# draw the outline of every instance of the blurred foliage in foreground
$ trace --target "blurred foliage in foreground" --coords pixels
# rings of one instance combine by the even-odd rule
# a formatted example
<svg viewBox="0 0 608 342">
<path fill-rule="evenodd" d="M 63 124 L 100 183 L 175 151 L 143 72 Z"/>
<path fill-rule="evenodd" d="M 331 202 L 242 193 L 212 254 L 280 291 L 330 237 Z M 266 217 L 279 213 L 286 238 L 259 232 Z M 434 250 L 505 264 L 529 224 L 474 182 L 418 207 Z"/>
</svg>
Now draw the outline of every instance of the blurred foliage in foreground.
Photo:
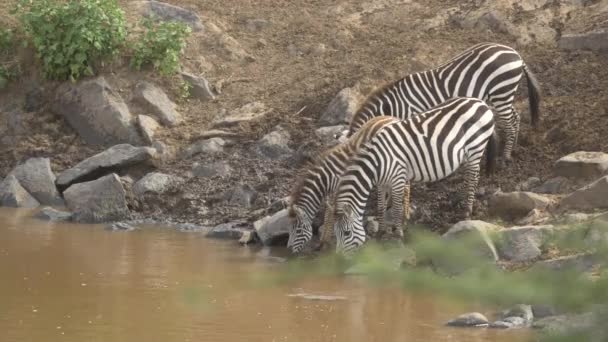
<svg viewBox="0 0 608 342">
<path fill-rule="evenodd" d="M 519 264 L 516 271 L 508 271 L 498 265 L 491 259 L 480 257 L 476 250 L 479 240 L 474 238 L 448 241 L 424 232 L 414 232 L 406 248 L 399 244 L 385 244 L 369 243 L 351 260 L 345 260 L 332 254 L 313 259 L 295 259 L 288 263 L 287 270 L 270 279 L 266 276 L 256 279 L 259 285 L 274 285 L 312 276 L 319 277 L 346 274 L 363 274 L 373 284 L 397 284 L 410 291 L 467 300 L 471 300 L 497 306 L 508 306 L 520 303 L 549 305 L 558 311 L 570 314 L 591 312 L 584 324 L 576 324 L 571 330 L 565 324 L 552 333 L 545 333 L 540 338 L 544 341 L 608 341 L 608 325 L 602 324 L 608 316 L 608 274 L 602 272 L 608 258 L 608 223 L 602 220 L 570 227 L 562 227 L 545 244 L 568 254 L 581 253 L 592 253 L 596 269 L 591 273 L 582 273 L 573 269 L 552 270 L 538 265 Z M 604 235 L 602 239 L 589 239 L 589 233 L 592 229 Z"/>
</svg>

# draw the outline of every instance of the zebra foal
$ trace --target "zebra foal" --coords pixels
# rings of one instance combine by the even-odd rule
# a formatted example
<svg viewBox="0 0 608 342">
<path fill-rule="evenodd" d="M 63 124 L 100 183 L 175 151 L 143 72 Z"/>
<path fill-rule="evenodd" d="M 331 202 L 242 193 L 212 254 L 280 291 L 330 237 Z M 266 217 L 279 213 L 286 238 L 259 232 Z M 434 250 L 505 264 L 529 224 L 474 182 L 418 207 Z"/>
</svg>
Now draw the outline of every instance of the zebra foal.
<svg viewBox="0 0 608 342">
<path fill-rule="evenodd" d="M 379 116 L 370 120 L 354 135 L 345 142 L 324 152 L 298 177 L 290 198 L 288 209 L 288 216 L 290 221 L 289 230 L 289 238 L 287 246 L 294 253 L 299 253 L 307 242 L 311 240 L 313 235 L 312 221 L 325 203 L 325 214 L 324 221 L 321 231 L 321 243 L 329 242 L 333 221 L 332 196 L 338 184 L 339 178 L 345 169 L 351 157 L 384 126 L 401 121 L 395 117 Z M 385 210 L 385 194 L 391 189 L 378 189 L 378 212 L 381 218 Z M 409 192 L 406 191 L 404 200 L 405 210 L 405 216 L 409 215 Z M 380 229 L 384 229 L 384 223 L 380 220 Z"/>
<path fill-rule="evenodd" d="M 347 136 L 352 135 L 368 120 L 376 116 L 386 115 L 407 119 L 413 115 L 430 109 L 453 97 L 472 97 L 485 101 L 495 109 L 497 127 L 505 134 L 503 156 L 506 162 L 511 159 L 512 150 L 516 143 L 520 122 L 520 116 L 513 106 L 514 96 L 522 76 L 526 76 L 532 125 L 538 127 L 540 94 L 538 82 L 517 52 L 510 47 L 494 43 L 481 43 L 470 48 L 446 63 L 434 69 L 412 74 L 388 84 L 371 94 L 359 108 L 352 118 Z"/>
<path fill-rule="evenodd" d="M 479 180 L 480 162 L 487 145 L 486 156 L 488 173 L 492 171 L 494 166 L 497 142 L 494 130 L 495 121 L 493 112 L 482 100 L 471 98 L 453 98 L 437 107 L 406 120 L 393 123 L 385 126 L 352 157 L 341 177 L 335 195 L 334 232 L 337 238 L 337 251 L 347 253 L 364 243 L 365 237 L 362 220 L 367 200 L 373 187 L 386 187 L 392 189 L 393 207 L 396 211 L 393 217 L 402 217 L 398 211 L 403 209 L 401 202 L 405 186 L 411 181 L 429 182 L 444 179 L 461 167 L 465 172 L 465 204 L 467 217 L 472 213 L 475 189 Z"/>
</svg>

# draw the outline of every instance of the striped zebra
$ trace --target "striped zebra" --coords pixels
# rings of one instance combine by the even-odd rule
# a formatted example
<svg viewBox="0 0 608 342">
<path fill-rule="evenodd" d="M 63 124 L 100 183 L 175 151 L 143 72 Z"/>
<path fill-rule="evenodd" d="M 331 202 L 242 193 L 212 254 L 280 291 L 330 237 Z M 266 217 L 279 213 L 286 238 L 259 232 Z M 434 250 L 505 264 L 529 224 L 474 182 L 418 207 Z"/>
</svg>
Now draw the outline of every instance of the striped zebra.
<svg viewBox="0 0 608 342">
<path fill-rule="evenodd" d="M 350 158 L 384 126 L 400 121 L 397 117 L 379 116 L 370 120 L 354 135 L 345 142 L 322 153 L 299 177 L 296 182 L 289 201 L 288 214 L 290 225 L 289 239 L 287 245 L 293 253 L 299 253 L 307 242 L 311 240 L 313 235 L 312 222 L 324 203 L 325 205 L 325 214 L 324 221 L 321 231 L 321 243 L 329 242 L 333 221 L 332 196 L 338 184 L 339 177 L 345 169 Z M 384 213 L 386 207 L 385 196 L 387 191 L 378 191 L 378 213 Z M 409 215 L 409 191 L 406 191 L 404 202 L 405 208 L 405 216 Z M 384 222 L 380 219 L 380 229 L 385 229 Z"/>
<path fill-rule="evenodd" d="M 497 143 L 494 131 L 495 126 L 494 113 L 482 100 L 471 98 L 454 98 L 433 109 L 415 116 L 411 119 L 393 123 L 384 127 L 352 157 L 340 180 L 335 195 L 334 232 L 337 238 L 337 251 L 347 253 L 364 243 L 365 237 L 362 222 L 365 206 L 373 187 L 388 187 L 392 189 L 393 208 L 398 211 L 403 207 L 399 202 L 405 185 L 410 181 L 430 182 L 444 179 L 461 167 L 465 172 L 465 204 L 467 217 L 472 213 L 475 189 L 479 178 L 480 163 L 484 150 L 488 147 L 486 155 L 488 173 L 493 170 Z M 401 217 L 397 211 L 393 217 Z"/>
<path fill-rule="evenodd" d="M 481 43 L 470 48 L 446 63 L 434 69 L 412 74 L 392 83 L 388 84 L 371 94 L 359 108 L 352 118 L 347 136 L 353 135 L 366 121 L 375 116 L 386 115 L 407 119 L 413 114 L 420 113 L 440 104 L 452 97 L 469 97 L 481 99 L 493 106 L 496 114 L 496 125 L 504 134 L 504 149 L 502 155 L 505 161 L 511 160 L 512 148 L 516 145 L 520 122 L 520 116 L 513 106 L 514 97 L 523 73 L 526 77 L 532 125 L 537 128 L 539 119 L 539 107 L 540 95 L 538 82 L 517 52 L 509 47 L 493 43 Z"/>
</svg>

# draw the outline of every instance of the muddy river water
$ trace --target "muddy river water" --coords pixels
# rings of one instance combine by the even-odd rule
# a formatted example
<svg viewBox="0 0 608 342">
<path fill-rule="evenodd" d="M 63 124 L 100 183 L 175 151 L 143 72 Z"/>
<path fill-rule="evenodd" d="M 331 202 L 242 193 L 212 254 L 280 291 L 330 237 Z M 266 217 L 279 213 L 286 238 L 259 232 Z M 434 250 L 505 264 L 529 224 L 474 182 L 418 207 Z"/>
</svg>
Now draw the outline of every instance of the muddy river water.
<svg viewBox="0 0 608 342">
<path fill-rule="evenodd" d="M 28 212 L 0 209 L 0 342 L 44 342 L 55 341 L 78 342 L 101 341 L 121 342 L 156 341 L 162 342 L 213 341 L 370 341 L 522 341 L 525 335 L 521 332 L 447 328 L 442 324 L 460 313 L 480 308 L 472 304 L 462 305 L 409 293 L 401 289 L 374 287 L 355 277 L 302 278 L 283 286 L 253 280 L 282 272 L 287 265 L 263 250 L 239 246 L 232 242 L 205 239 L 200 233 L 185 233 L 162 227 L 151 227 L 131 232 L 109 232 L 98 226 L 67 224 L 51 224 L 31 219 Z M 338 296 L 337 300 L 322 300 L 292 296 L 297 294 Z"/>
</svg>

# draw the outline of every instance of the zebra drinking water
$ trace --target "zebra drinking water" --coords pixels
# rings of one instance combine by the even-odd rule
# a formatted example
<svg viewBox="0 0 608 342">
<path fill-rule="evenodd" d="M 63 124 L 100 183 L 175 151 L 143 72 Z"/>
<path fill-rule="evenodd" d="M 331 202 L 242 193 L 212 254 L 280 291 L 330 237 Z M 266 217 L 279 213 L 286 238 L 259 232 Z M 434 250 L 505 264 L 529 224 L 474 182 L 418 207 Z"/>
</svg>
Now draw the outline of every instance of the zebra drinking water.
<svg viewBox="0 0 608 342">
<path fill-rule="evenodd" d="M 446 63 L 434 69 L 412 74 L 392 83 L 388 84 L 371 94 L 354 115 L 351 121 L 347 137 L 355 132 L 367 121 L 375 116 L 387 115 L 407 119 L 413 114 L 420 113 L 440 104 L 452 97 L 471 97 L 483 100 L 495 108 L 496 115 L 496 125 L 505 134 L 503 157 L 505 161 L 510 160 L 513 147 L 516 145 L 520 122 L 520 116 L 513 106 L 514 97 L 523 73 L 526 77 L 532 125 L 537 128 L 539 117 L 539 107 L 540 95 L 538 83 L 518 53 L 510 47 L 494 43 L 481 43 L 470 48 Z"/>
<path fill-rule="evenodd" d="M 480 162 L 486 146 L 487 171 L 492 172 L 496 151 L 495 121 L 493 111 L 481 100 L 472 98 L 453 98 L 427 112 L 422 113 L 410 119 L 393 123 L 385 126 L 352 157 L 341 177 L 335 195 L 334 232 L 337 238 L 337 251 L 347 253 L 366 242 L 362 220 L 367 200 L 373 187 L 387 187 L 392 189 L 393 208 L 397 211 L 393 217 L 403 217 L 397 212 L 403 209 L 402 203 L 404 186 L 410 181 L 430 182 L 440 180 L 452 174 L 459 168 L 463 168 L 465 172 L 465 196 L 466 216 L 471 216 L 475 191 L 479 178 Z"/>
<path fill-rule="evenodd" d="M 341 174 L 345 169 L 350 158 L 359 150 L 360 146 L 370 140 L 384 126 L 400 121 L 397 117 L 381 116 L 370 120 L 354 135 L 344 143 L 329 149 L 320 155 L 298 178 L 291 195 L 288 210 L 288 215 L 290 219 L 290 229 L 287 247 L 294 253 L 299 253 L 307 242 L 311 240 L 313 235 L 312 222 L 321 207 L 325 203 L 325 216 L 323 225 L 321 229 L 321 243 L 329 242 L 333 221 L 331 202 Z M 380 218 L 385 210 L 385 192 L 378 191 L 378 212 Z M 409 215 L 409 191 L 406 191 L 404 202 L 405 208 L 405 215 Z M 380 220 L 380 229 L 384 229 L 384 223 Z"/>
</svg>

